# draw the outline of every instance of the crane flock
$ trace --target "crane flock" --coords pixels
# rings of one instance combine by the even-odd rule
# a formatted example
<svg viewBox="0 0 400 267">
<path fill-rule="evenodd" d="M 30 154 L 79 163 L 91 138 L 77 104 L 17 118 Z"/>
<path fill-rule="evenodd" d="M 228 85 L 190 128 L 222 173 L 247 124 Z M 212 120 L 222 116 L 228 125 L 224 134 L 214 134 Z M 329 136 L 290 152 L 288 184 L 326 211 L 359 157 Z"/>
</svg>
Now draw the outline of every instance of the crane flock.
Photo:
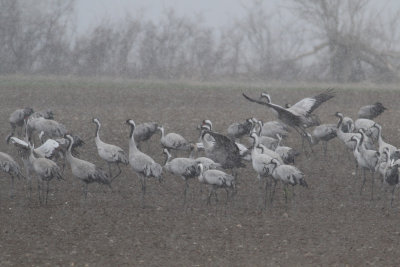
<svg viewBox="0 0 400 267">
<path fill-rule="evenodd" d="M 64 165 L 67 160 L 74 177 L 83 183 L 83 195 L 87 199 L 89 183 L 97 183 L 111 187 L 112 183 L 122 172 L 120 165 L 128 165 L 141 183 L 141 204 L 144 208 L 147 180 L 154 178 L 164 184 L 164 173 L 169 173 L 183 179 L 183 203 L 187 203 L 187 192 L 191 178 L 209 187 L 207 203 L 211 204 L 212 195 L 218 202 L 217 189 L 224 189 L 227 194 L 226 201 L 233 200 L 239 189 L 240 168 L 252 168 L 263 192 L 264 209 L 268 201 L 272 204 L 277 184 L 282 183 L 286 202 L 288 198 L 288 185 L 308 187 L 313 181 L 306 182 L 307 172 L 295 167 L 296 158 L 302 152 L 309 155 L 304 144 L 308 142 L 311 154 L 315 153 L 312 148 L 321 141 L 325 157 L 328 153 L 327 144 L 337 137 L 354 158 L 357 178 L 361 167 L 363 177 L 360 191 L 362 195 L 366 181 L 366 172 L 371 172 L 371 199 L 373 199 L 374 181 L 377 174 L 381 177 L 382 185 L 392 186 L 391 206 L 393 203 L 395 189 L 399 184 L 400 150 L 382 139 L 382 126 L 373 120 L 387 109 L 379 102 L 359 108 L 358 119 L 353 121 L 350 117 L 345 117 L 340 111 L 334 114 L 339 121 L 322 124 L 318 116 L 313 113 L 319 106 L 333 98 L 336 94 L 332 88 L 313 96 L 305 98 L 292 105 L 281 106 L 272 102 L 270 94 L 263 92 L 257 100 L 243 93 L 244 98 L 251 102 L 264 106 L 276 116 L 278 120 L 265 122 L 252 117 L 246 119 L 242 122 L 232 122 L 224 133 L 215 131 L 211 119 L 204 119 L 198 127 L 200 133 L 198 142 L 191 142 L 178 133 L 170 132 L 166 134 L 162 124 L 154 122 L 144 122 L 137 125 L 133 119 L 127 119 L 126 123 L 130 130 L 128 154 L 118 146 L 104 142 L 100 138 L 101 123 L 97 117 L 91 120 L 95 124 L 94 141 L 99 156 L 108 166 L 108 172 L 104 171 L 101 167 L 79 157 L 78 149 L 85 143 L 77 135 L 73 135 L 65 125 L 55 120 L 52 110 L 35 111 L 29 107 L 15 110 L 9 117 L 11 132 L 6 138 L 6 142 L 13 144 L 25 170 L 24 176 L 18 163 L 11 155 L 0 152 L 0 169 L 11 177 L 10 196 L 14 197 L 14 178 L 25 179 L 29 181 L 30 197 L 32 192 L 32 175 L 37 177 L 39 203 L 48 203 L 49 182 L 54 179 L 65 181 Z M 141 149 L 141 143 L 150 143 L 153 135 L 160 132 L 160 149 L 167 158 L 163 164 L 158 163 Z M 292 148 L 283 144 L 287 136 L 291 135 L 291 128 L 300 135 L 302 142 L 302 149 Z M 41 144 L 35 148 L 35 132 Z M 118 170 L 117 174 L 111 174 L 114 165 Z M 172 157 L 172 150 L 177 154 L 186 156 Z M 46 194 L 44 195 L 44 181 L 46 185 Z M 16 137 L 17 127 L 21 129 Z M 315 127 L 310 132 L 309 127 Z M 61 169 L 57 164 L 63 164 Z M 65 161 L 60 163 L 60 158 Z"/>
</svg>

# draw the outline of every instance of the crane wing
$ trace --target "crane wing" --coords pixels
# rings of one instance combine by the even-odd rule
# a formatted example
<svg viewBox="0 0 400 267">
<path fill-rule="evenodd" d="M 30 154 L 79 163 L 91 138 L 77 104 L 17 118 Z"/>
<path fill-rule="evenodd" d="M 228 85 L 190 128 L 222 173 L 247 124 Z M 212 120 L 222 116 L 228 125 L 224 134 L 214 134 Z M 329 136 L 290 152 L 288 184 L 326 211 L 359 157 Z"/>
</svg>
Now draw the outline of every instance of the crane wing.
<svg viewBox="0 0 400 267">
<path fill-rule="evenodd" d="M 334 97 L 335 95 L 334 89 L 331 88 L 326 90 L 326 91 L 312 97 L 305 98 L 299 101 L 288 109 L 295 112 L 305 116 L 309 115 L 323 103 Z"/>
</svg>

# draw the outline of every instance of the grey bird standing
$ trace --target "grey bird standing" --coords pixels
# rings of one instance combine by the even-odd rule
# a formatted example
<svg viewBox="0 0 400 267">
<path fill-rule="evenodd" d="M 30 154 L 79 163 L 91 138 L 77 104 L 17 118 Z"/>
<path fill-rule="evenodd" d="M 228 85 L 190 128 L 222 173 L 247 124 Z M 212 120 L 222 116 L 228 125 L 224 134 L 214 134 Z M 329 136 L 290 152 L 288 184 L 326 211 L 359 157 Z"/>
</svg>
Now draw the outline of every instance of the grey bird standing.
<svg viewBox="0 0 400 267">
<path fill-rule="evenodd" d="M 75 157 L 72 155 L 71 151 L 74 141 L 73 137 L 67 134 L 66 137 L 69 141 L 69 145 L 66 154 L 66 158 L 70 165 L 73 175 L 84 183 L 83 192 L 84 190 L 85 199 L 87 198 L 88 188 L 88 184 L 96 182 L 97 183 L 106 185 L 111 188 L 111 181 L 105 172 L 92 163 Z"/>
<path fill-rule="evenodd" d="M 9 142 L 9 138 L 14 135 L 16 127 L 20 127 L 21 128 L 20 135 L 22 135 L 22 129 L 24 125 L 25 120 L 34 112 L 32 108 L 28 107 L 23 109 L 18 109 L 16 110 L 12 113 L 11 114 L 9 118 L 9 122 L 11 126 L 11 132 L 6 138 L 7 143 Z"/>
<path fill-rule="evenodd" d="M 157 163 L 149 156 L 139 150 L 136 145 L 134 137 L 135 127 L 136 126 L 134 121 L 132 119 L 125 121 L 131 128 L 129 138 L 130 136 L 129 145 L 129 164 L 131 165 L 132 169 L 137 175 L 140 180 L 142 186 L 142 190 L 141 203 L 144 208 L 144 198 L 146 191 L 146 180 L 151 177 L 155 177 L 157 179 L 161 182 L 162 178 L 162 167 Z"/>
<path fill-rule="evenodd" d="M 271 201 L 272 203 L 276 187 L 277 181 L 281 181 L 284 185 L 285 200 L 287 203 L 287 186 L 290 185 L 294 186 L 298 184 L 304 187 L 308 187 L 308 185 L 305 180 L 304 177 L 304 173 L 303 173 L 298 169 L 295 166 L 283 164 L 279 164 L 279 163 L 276 159 L 272 159 L 270 163 L 271 164 L 273 165 L 271 174 L 274 180 L 274 187 L 271 196 Z"/>
<path fill-rule="evenodd" d="M 119 165 L 121 163 L 125 165 L 129 165 L 129 161 L 127 156 L 123 150 L 120 147 L 113 145 L 105 143 L 100 139 L 99 134 L 100 129 L 101 125 L 99 120 L 96 118 L 92 118 L 92 122 L 96 124 L 96 128 L 95 141 L 99 156 L 104 160 L 107 162 L 109 169 L 109 176 L 112 180 L 119 176 L 121 172 Z M 115 164 L 118 168 L 118 173 L 113 178 L 112 174 L 111 169 L 111 164 Z"/>
<path fill-rule="evenodd" d="M 148 141 L 155 133 L 159 131 L 158 126 L 159 128 L 159 124 L 155 122 L 147 122 L 143 123 L 136 125 L 134 138 L 138 148 L 140 149 L 141 143 Z"/>
<path fill-rule="evenodd" d="M 38 188 L 39 200 L 42 204 L 42 194 L 43 182 L 46 182 L 46 190 L 45 203 L 47 204 L 49 188 L 49 184 L 52 179 L 55 178 L 59 180 L 63 180 L 60 169 L 55 162 L 49 159 L 43 158 L 37 158 L 34 154 L 34 148 L 30 144 L 30 153 L 29 160 L 32 166 L 33 171 L 37 174 L 38 178 Z"/>
<path fill-rule="evenodd" d="M 9 155 L 5 153 L 1 152 L 0 153 L 0 169 L 4 172 L 9 174 L 11 178 L 11 182 L 10 197 L 13 198 L 14 196 L 14 179 L 15 177 L 19 178 L 23 177 L 19 164 Z"/>
<path fill-rule="evenodd" d="M 188 181 L 189 179 L 197 177 L 199 174 L 197 166 L 198 165 L 195 159 L 189 158 L 177 158 L 171 159 L 172 157 L 168 150 L 169 149 L 164 149 L 163 152 L 166 156 L 166 160 L 164 166 L 165 169 L 169 172 L 173 174 L 181 177 L 185 182 L 184 191 L 183 196 L 184 194 L 184 205 L 186 202 L 187 190 L 189 187 Z"/>
<path fill-rule="evenodd" d="M 236 193 L 236 184 L 235 177 L 224 172 L 219 170 L 206 170 L 205 172 L 203 165 L 200 163 L 198 166 L 200 175 L 198 177 L 199 182 L 205 184 L 209 185 L 210 189 L 209 190 L 209 194 L 207 200 L 207 204 L 210 205 L 211 203 L 211 196 L 214 195 L 217 202 L 218 200 L 216 190 L 220 188 L 224 188 L 227 194 L 227 202 L 229 199 L 229 190 L 233 191 L 231 192 L 231 199 Z"/>
</svg>

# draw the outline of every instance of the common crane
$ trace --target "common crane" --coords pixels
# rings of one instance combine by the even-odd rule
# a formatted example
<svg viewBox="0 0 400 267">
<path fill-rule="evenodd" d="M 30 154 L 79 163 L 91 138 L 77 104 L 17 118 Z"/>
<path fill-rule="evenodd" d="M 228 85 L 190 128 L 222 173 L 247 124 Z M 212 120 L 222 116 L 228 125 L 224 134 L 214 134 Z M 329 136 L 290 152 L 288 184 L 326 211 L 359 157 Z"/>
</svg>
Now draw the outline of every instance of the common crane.
<svg viewBox="0 0 400 267">
<path fill-rule="evenodd" d="M 375 127 L 377 130 L 378 128 L 378 139 L 379 153 L 383 153 L 384 148 L 386 147 L 389 149 L 389 153 L 391 157 L 398 149 L 394 146 L 390 144 L 385 142 L 382 137 L 382 127 L 378 124 L 376 123 L 372 126 Z"/>
<path fill-rule="evenodd" d="M 140 150 L 141 143 L 148 141 L 155 133 L 159 131 L 158 126 L 159 128 L 159 124 L 155 122 L 147 122 L 139 124 L 138 124 L 135 129 L 135 135 L 134 137 L 135 139 L 136 144 L 137 142 L 137 146 Z"/>
<path fill-rule="evenodd" d="M 335 96 L 333 89 L 328 89 L 326 91 L 312 97 L 305 98 L 301 100 L 289 108 L 285 108 L 276 104 L 272 103 L 270 95 L 262 92 L 261 97 L 266 98 L 266 102 L 260 100 L 256 100 L 249 97 L 243 93 L 243 96 L 250 101 L 253 102 L 264 105 L 272 109 L 277 116 L 279 120 L 295 129 L 304 139 L 305 133 L 305 126 L 309 124 L 313 120 L 311 116 L 312 112 L 322 104 Z"/>
<path fill-rule="evenodd" d="M 308 185 L 305 180 L 304 177 L 304 173 L 303 173 L 298 169 L 294 166 L 291 165 L 281 164 L 275 159 L 271 159 L 270 163 L 272 166 L 271 170 L 271 174 L 274 180 L 274 187 L 271 196 L 271 201 L 272 203 L 276 187 L 277 181 L 281 181 L 284 185 L 285 200 L 287 203 L 287 186 L 290 185 L 294 186 L 298 184 L 304 187 L 308 187 Z"/>
<path fill-rule="evenodd" d="M 34 154 L 34 147 L 29 144 L 30 148 L 30 153 L 29 160 L 33 170 L 37 174 L 38 178 L 38 188 L 39 200 L 42 204 L 42 192 L 43 182 L 46 182 L 46 190 L 45 203 L 47 204 L 49 188 L 49 184 L 52 179 L 55 178 L 59 180 L 63 179 L 60 169 L 55 162 L 49 159 L 45 158 L 37 158 Z"/>
<path fill-rule="evenodd" d="M 327 146 L 329 141 L 333 139 L 337 136 L 337 128 L 335 124 L 323 124 L 316 127 L 315 127 L 311 134 L 307 133 L 308 138 L 309 138 L 312 145 L 315 145 L 322 141 L 323 152 L 324 150 L 324 154 L 326 157 L 327 151 Z"/>
<path fill-rule="evenodd" d="M 95 141 L 99 156 L 104 160 L 107 162 L 109 169 L 109 178 L 114 179 L 120 175 L 121 171 L 119 164 L 121 163 L 125 165 L 129 165 L 129 161 L 127 156 L 123 150 L 119 147 L 111 144 L 108 144 L 102 141 L 99 136 L 100 127 L 101 127 L 100 121 L 96 118 L 92 118 L 92 122 L 96 124 L 96 126 Z M 112 164 L 115 164 L 118 168 L 118 172 L 115 176 L 115 177 L 112 176 L 111 167 Z"/>
<path fill-rule="evenodd" d="M 160 141 L 163 147 L 168 149 L 175 150 L 179 150 L 188 151 L 192 149 L 193 145 L 180 135 L 176 133 L 171 133 L 165 134 L 165 131 L 163 126 L 159 126 L 158 128 L 161 133 L 161 137 Z"/>
<path fill-rule="evenodd" d="M 224 188 L 227 194 L 227 202 L 229 199 L 229 189 L 232 191 L 231 196 L 232 198 L 236 193 L 236 182 L 235 177 L 224 172 L 223 171 L 210 169 L 211 170 L 204 170 L 202 163 L 198 164 L 199 172 L 200 173 L 198 177 L 199 182 L 205 184 L 209 185 L 210 189 L 209 190 L 209 194 L 207 200 L 207 205 L 211 204 L 211 196 L 214 195 L 217 202 L 218 200 L 216 190 L 220 188 Z"/>
<path fill-rule="evenodd" d="M 369 150 L 364 148 L 362 145 L 364 134 L 361 134 L 361 138 L 358 138 L 355 136 L 352 137 L 351 140 L 356 142 L 356 145 L 353 152 L 355 158 L 356 158 L 358 165 L 362 168 L 363 174 L 363 180 L 362 185 L 360 191 L 360 196 L 361 194 L 366 181 L 366 173 L 365 175 L 366 170 L 369 170 L 371 174 L 371 199 L 373 199 L 374 176 L 375 173 L 378 168 L 379 159 L 380 157 L 380 153 L 374 150 Z"/>
<path fill-rule="evenodd" d="M 44 140 L 44 137 L 53 138 L 59 138 L 64 136 L 67 134 L 67 130 L 65 126 L 62 124 L 54 120 L 48 119 L 42 118 L 44 117 L 41 117 L 37 118 L 29 118 L 27 122 L 28 135 L 30 139 L 32 137 L 32 133 L 36 131 L 37 132 L 39 133 L 43 132 L 43 134 L 41 134 L 40 139 L 43 144 Z"/>
<path fill-rule="evenodd" d="M 139 150 L 136 145 L 134 137 L 135 127 L 135 123 L 131 118 L 125 122 L 130 126 L 129 154 L 129 163 L 132 169 L 137 175 L 140 180 L 142 187 L 142 207 L 144 207 L 144 198 L 146 191 L 146 180 L 151 177 L 155 177 L 157 179 L 161 182 L 162 180 L 162 169 L 161 165 L 155 162 L 151 157 L 144 153 Z"/>
<path fill-rule="evenodd" d="M 196 160 L 191 158 L 177 158 L 171 159 L 172 157 L 168 150 L 169 149 L 163 149 L 163 152 L 166 156 L 166 160 L 164 166 L 165 169 L 169 172 L 175 175 L 179 176 L 185 181 L 184 192 L 183 191 L 184 199 L 184 203 L 186 203 L 186 200 L 187 190 L 189 187 L 188 181 L 189 179 L 197 177 L 199 174 Z"/>
<path fill-rule="evenodd" d="M 284 146 L 280 145 L 282 141 L 282 137 L 278 134 L 277 135 L 278 140 L 278 145 L 275 150 L 275 151 L 282 159 L 284 164 L 294 164 L 295 162 L 295 158 L 300 155 L 300 152 L 299 152 L 292 148 L 287 146 Z"/>
<path fill-rule="evenodd" d="M 231 124 L 227 129 L 227 136 L 233 140 L 239 139 L 244 136 L 247 135 L 249 135 L 254 125 L 252 118 L 248 118 L 250 119 L 246 119 L 245 122 L 241 123 L 237 122 Z"/>
<path fill-rule="evenodd" d="M 252 155 L 252 166 L 255 171 L 257 174 L 257 179 L 259 180 L 260 186 L 260 190 L 262 187 L 263 180 L 265 177 L 264 196 L 264 209 L 266 208 L 267 196 L 268 191 L 269 183 L 268 177 L 270 173 L 270 160 L 271 162 L 272 158 L 270 155 L 259 152 L 257 148 L 257 136 L 254 132 L 250 136 L 253 140 L 253 147 L 251 157 Z"/>
<path fill-rule="evenodd" d="M 112 182 L 104 171 L 96 166 L 96 165 L 90 162 L 77 158 L 72 155 L 71 151 L 74 141 L 73 136 L 69 135 L 64 136 L 68 139 L 69 143 L 68 148 L 66 152 L 66 158 L 70 165 L 72 173 L 76 178 L 80 180 L 84 183 L 83 192 L 86 200 L 88 192 L 88 184 L 96 182 L 97 183 L 106 185 L 111 188 L 111 182 Z"/>
<path fill-rule="evenodd" d="M 11 178 L 11 182 L 10 197 L 13 198 L 14 194 L 14 179 L 15 177 L 19 178 L 24 177 L 21 173 L 21 169 L 18 163 L 9 155 L 3 152 L 0 152 L 0 169 L 4 172 L 9 174 Z"/>
<path fill-rule="evenodd" d="M 12 113 L 11 114 L 9 118 L 9 122 L 11 126 L 11 132 L 6 138 L 7 144 L 9 141 L 10 137 L 12 137 L 14 135 L 16 127 L 20 127 L 21 128 L 20 135 L 22 135 L 22 129 L 25 123 L 25 120 L 34 112 L 32 108 L 28 107 L 27 107 L 23 109 L 18 109 L 16 110 Z"/>
<path fill-rule="evenodd" d="M 10 137 L 10 141 L 17 149 L 18 154 L 21 158 L 23 162 L 26 175 L 24 176 L 28 179 L 29 192 L 29 196 L 31 196 L 32 190 L 32 183 L 31 174 L 33 171 L 33 167 L 29 159 L 30 154 L 30 150 L 29 143 L 16 137 Z M 38 147 L 33 149 L 33 152 L 39 157 L 43 158 L 54 159 L 55 155 L 56 155 L 59 148 L 59 144 L 52 139 L 48 139 L 45 143 Z M 27 140 L 27 137 L 24 138 Z"/>
<path fill-rule="evenodd" d="M 358 112 L 358 117 L 360 118 L 371 119 L 371 120 L 375 118 L 384 112 L 387 108 L 383 106 L 383 104 L 379 102 L 377 102 L 374 104 L 361 107 L 359 111 Z"/>
<path fill-rule="evenodd" d="M 227 137 L 221 134 L 210 131 L 203 131 L 202 136 L 202 141 L 204 145 L 205 153 L 207 157 L 220 164 L 222 168 L 227 169 L 232 169 L 232 170 L 236 179 L 236 173 L 235 169 L 240 168 L 245 166 L 242 162 L 242 156 L 238 147 L 236 143 Z M 211 136 L 213 140 L 207 137 Z"/>
</svg>

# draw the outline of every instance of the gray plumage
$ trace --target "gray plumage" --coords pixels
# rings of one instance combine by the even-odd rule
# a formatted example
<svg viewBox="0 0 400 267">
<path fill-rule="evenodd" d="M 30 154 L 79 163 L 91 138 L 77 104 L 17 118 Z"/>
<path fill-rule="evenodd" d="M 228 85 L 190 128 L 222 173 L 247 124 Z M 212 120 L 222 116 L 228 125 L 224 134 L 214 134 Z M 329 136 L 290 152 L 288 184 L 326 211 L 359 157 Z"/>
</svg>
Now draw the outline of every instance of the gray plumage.
<svg viewBox="0 0 400 267">
<path fill-rule="evenodd" d="M 193 145 L 180 135 L 176 133 L 171 133 L 165 134 L 163 126 L 159 126 L 158 128 L 161 132 L 161 137 L 160 141 L 163 147 L 168 149 L 177 150 L 182 150 L 186 151 L 191 150 L 191 149 Z"/>
<path fill-rule="evenodd" d="M 326 157 L 327 151 L 327 146 L 329 141 L 333 139 L 337 136 L 337 125 L 333 124 L 323 124 L 314 128 L 314 129 L 311 134 L 307 133 L 308 138 L 312 145 L 315 145 L 322 141 L 323 152 L 324 150 L 324 154 Z"/>
<path fill-rule="evenodd" d="M 135 141 L 138 147 L 140 147 L 141 143 L 147 141 L 159 130 L 158 127 L 159 126 L 158 123 L 154 122 L 146 122 L 144 123 L 138 124 L 135 129 L 135 133 L 134 135 Z"/>
<path fill-rule="evenodd" d="M 366 181 L 366 176 L 365 171 L 368 170 L 370 171 L 372 179 L 371 180 L 371 199 L 373 199 L 374 176 L 374 174 L 378 168 L 379 166 L 380 153 L 374 150 L 365 149 L 362 145 L 365 135 L 362 133 L 360 138 L 354 136 L 350 139 L 356 143 L 356 145 L 353 152 L 355 158 L 358 164 L 362 169 L 363 173 L 363 182 L 360 190 L 360 194 L 361 194 Z"/>
<path fill-rule="evenodd" d="M 49 189 L 49 185 L 50 181 L 54 178 L 61 180 L 63 179 L 61 173 L 60 169 L 57 165 L 56 163 L 49 159 L 45 158 L 36 158 L 33 151 L 33 147 L 31 145 L 30 148 L 30 153 L 29 160 L 32 166 L 33 171 L 35 172 L 39 179 L 38 182 L 38 187 L 39 199 L 41 203 L 42 201 L 42 192 L 43 182 L 46 182 L 46 190 L 45 203 L 47 204 L 48 195 Z"/>
<path fill-rule="evenodd" d="M 373 120 L 361 118 L 359 119 L 357 119 L 354 123 L 354 131 L 356 131 L 360 129 L 364 129 L 367 135 L 373 139 L 375 142 L 378 138 L 378 129 L 374 127 L 375 123 Z"/>
<path fill-rule="evenodd" d="M 44 117 L 40 117 L 38 118 L 29 118 L 27 122 L 28 134 L 29 137 L 32 137 L 33 132 L 35 132 L 39 133 L 43 132 L 43 134 L 41 134 L 41 138 L 40 138 L 43 143 L 44 137 L 53 138 L 58 138 L 62 137 L 67 134 L 67 130 L 65 126 L 62 124 L 54 120 L 48 119 L 42 118 Z"/>
<path fill-rule="evenodd" d="M 397 148 L 394 146 L 384 141 L 382 137 L 382 127 L 378 124 L 375 123 L 373 127 L 377 129 L 378 131 L 378 142 L 379 150 L 378 148 L 379 153 L 383 153 L 384 148 L 386 147 L 389 149 L 389 153 L 392 158 L 393 154 L 397 151 Z"/>
<path fill-rule="evenodd" d="M 281 122 L 277 121 L 271 121 L 264 123 L 263 124 L 260 120 L 259 122 L 261 122 L 261 131 L 259 132 L 259 136 L 264 136 L 268 137 L 275 138 L 277 134 L 279 134 L 283 137 L 285 138 L 286 137 L 289 135 L 289 129 L 287 125 Z"/>
<path fill-rule="evenodd" d="M 278 145 L 278 141 L 275 137 L 265 136 L 261 135 L 262 129 L 263 129 L 263 125 L 262 121 L 256 121 L 256 124 L 252 130 L 252 131 L 256 132 L 258 136 L 258 142 L 268 148 L 269 149 L 276 151 L 275 150 Z M 268 128 L 267 126 L 266 129 Z M 271 133 L 272 135 L 272 132 Z"/>
<path fill-rule="evenodd" d="M 22 109 L 18 109 L 16 110 L 12 113 L 11 114 L 9 118 L 9 122 L 11 126 L 11 132 L 6 138 L 7 144 L 8 142 L 10 137 L 14 135 L 16 127 L 20 127 L 21 129 L 21 134 L 22 132 L 22 127 L 24 126 L 25 122 L 26 119 L 34 112 L 32 108 L 27 107 L 27 108 Z"/>
<path fill-rule="evenodd" d="M 33 114 L 30 115 L 30 118 L 39 118 L 41 117 L 47 119 L 54 119 L 54 114 L 52 110 L 50 109 L 46 109 L 44 110 L 38 111 L 33 113 Z"/>
<path fill-rule="evenodd" d="M 352 133 L 354 130 L 354 123 L 353 119 L 349 118 L 351 117 L 344 116 L 346 117 L 343 117 L 342 121 L 341 130 L 345 133 Z"/>
<path fill-rule="evenodd" d="M 384 107 L 382 103 L 378 102 L 377 102 L 374 104 L 361 107 L 359 111 L 358 112 L 358 117 L 360 118 L 371 119 L 371 120 L 375 118 L 384 112 L 387 108 Z"/>
<path fill-rule="evenodd" d="M 207 200 L 207 204 L 211 204 L 211 197 L 213 194 L 218 202 L 216 190 L 220 188 L 225 188 L 227 195 L 227 202 L 229 198 L 229 188 L 232 192 L 231 197 L 236 193 L 236 184 L 235 177 L 224 172 L 219 170 L 206 170 L 205 172 L 203 165 L 200 163 L 198 166 L 199 170 L 199 174 L 198 179 L 200 183 L 206 184 L 210 186 L 209 193 Z"/>
<path fill-rule="evenodd" d="M 331 89 L 326 90 L 326 91 L 312 97 L 305 98 L 299 101 L 295 104 L 289 108 L 285 108 L 276 104 L 272 103 L 269 95 L 265 93 L 260 94 L 262 98 L 266 98 L 266 102 L 259 100 L 252 99 L 244 94 L 242 95 L 249 101 L 264 105 L 272 109 L 277 116 L 279 120 L 288 125 L 292 127 L 298 131 L 304 133 L 305 126 L 309 124 L 313 119 L 311 113 L 323 103 L 334 97 L 336 93 Z"/>
<path fill-rule="evenodd" d="M 245 135 L 249 135 L 253 127 L 253 120 L 251 119 L 246 119 L 245 122 L 239 123 L 240 122 L 232 123 L 232 124 L 228 126 L 227 132 L 227 136 L 233 140 L 238 139 L 244 136 Z"/>
<path fill-rule="evenodd" d="M 283 160 L 278 153 L 272 150 L 271 150 L 259 143 L 257 134 L 253 132 L 250 136 L 253 140 L 253 148 L 255 147 L 259 155 L 260 154 L 265 154 L 272 158 L 278 159 L 277 160 L 281 163 L 283 163 Z M 253 156 L 253 153 L 252 154 Z"/>
<path fill-rule="evenodd" d="M 161 165 L 157 163 L 149 156 L 139 150 L 136 145 L 134 137 L 135 127 L 135 122 L 131 119 L 126 121 L 126 124 L 130 125 L 131 129 L 130 133 L 129 148 L 129 163 L 132 169 L 137 175 L 140 179 L 142 186 L 142 207 L 144 207 L 144 198 L 146 190 L 146 180 L 151 177 L 158 179 L 161 183 L 162 177 L 162 169 Z"/>
<path fill-rule="evenodd" d="M 204 145 L 205 149 L 206 156 L 216 162 L 220 164 L 222 168 L 226 169 L 230 169 L 235 168 L 242 167 L 246 166 L 242 162 L 242 156 L 240 155 L 240 151 L 236 143 L 227 137 L 223 135 L 210 131 L 204 131 L 202 135 L 202 141 Z M 208 135 L 212 137 L 215 141 L 211 141 L 207 137 Z"/>
<path fill-rule="evenodd" d="M 199 157 L 195 159 L 196 163 L 199 164 L 201 163 L 203 165 L 204 171 L 211 169 L 214 169 L 221 168 L 221 164 L 217 163 L 210 159 L 206 157 Z"/>
<path fill-rule="evenodd" d="M 58 142 L 52 139 L 49 139 L 44 143 L 38 147 L 33 149 L 33 151 L 36 155 L 37 156 L 41 158 L 46 158 L 50 159 L 53 158 L 56 152 L 59 147 L 60 146 Z M 16 137 L 11 137 L 10 140 L 15 146 L 19 147 L 19 149 L 24 150 L 26 151 L 26 155 L 29 155 L 30 150 L 28 142 L 27 142 Z"/>
<path fill-rule="evenodd" d="M 10 175 L 11 179 L 11 183 L 10 196 L 13 197 L 14 195 L 14 179 L 15 177 L 20 178 L 24 176 L 21 173 L 21 169 L 18 163 L 9 155 L 5 153 L 1 152 L 0 153 L 0 169 L 4 172 Z"/>
<path fill-rule="evenodd" d="M 73 175 L 84 183 L 84 192 L 85 198 L 87 198 L 88 188 L 88 184 L 96 182 L 97 183 L 106 185 L 111 188 L 111 182 L 107 174 L 101 169 L 92 163 L 75 157 L 72 155 L 71 151 L 74 141 L 73 137 L 69 135 L 65 135 L 69 142 L 68 148 L 66 152 L 66 158 L 70 165 Z"/>
<path fill-rule="evenodd" d="M 339 112 L 337 112 L 336 111 L 335 116 L 339 118 L 339 121 L 336 128 L 337 130 L 337 135 L 338 139 L 342 141 L 349 150 L 354 151 L 356 144 L 353 140 L 350 139 L 354 136 L 358 137 L 356 138 L 361 138 L 361 134 L 357 133 L 348 132 L 343 132 L 342 128 L 343 120 L 343 114 Z"/>
<path fill-rule="evenodd" d="M 101 127 L 100 121 L 96 118 L 95 118 L 91 121 L 96 124 L 96 128 L 95 141 L 99 156 L 104 160 L 106 161 L 109 167 L 109 176 L 111 180 L 111 181 L 120 175 L 121 171 L 119 164 L 121 163 L 125 165 L 129 165 L 129 161 L 127 156 L 123 150 L 119 147 L 111 144 L 108 144 L 102 141 L 99 136 L 100 127 Z M 119 171 L 113 178 L 112 174 L 111 169 L 111 164 L 115 164 L 117 167 Z"/>
<path fill-rule="evenodd" d="M 172 159 L 171 155 L 167 149 L 164 149 L 163 152 L 166 156 L 166 161 L 164 165 L 164 170 L 165 168 L 168 172 L 180 177 L 185 181 L 184 194 L 184 203 L 186 203 L 186 200 L 187 190 L 189 186 L 188 181 L 189 179 L 197 177 L 199 175 L 198 166 L 197 168 L 198 165 L 195 159 L 189 158 L 176 158 Z"/>
<path fill-rule="evenodd" d="M 279 162 L 274 159 L 269 162 L 273 165 L 272 169 L 271 174 L 274 180 L 274 186 L 271 197 L 271 203 L 273 200 L 277 182 L 280 181 L 284 184 L 285 188 L 284 187 L 285 199 L 287 203 L 287 186 L 290 185 L 294 186 L 298 184 L 304 187 L 308 187 L 308 185 L 305 179 L 304 173 L 294 166 L 290 165 L 283 164 L 279 164 Z"/>
</svg>

